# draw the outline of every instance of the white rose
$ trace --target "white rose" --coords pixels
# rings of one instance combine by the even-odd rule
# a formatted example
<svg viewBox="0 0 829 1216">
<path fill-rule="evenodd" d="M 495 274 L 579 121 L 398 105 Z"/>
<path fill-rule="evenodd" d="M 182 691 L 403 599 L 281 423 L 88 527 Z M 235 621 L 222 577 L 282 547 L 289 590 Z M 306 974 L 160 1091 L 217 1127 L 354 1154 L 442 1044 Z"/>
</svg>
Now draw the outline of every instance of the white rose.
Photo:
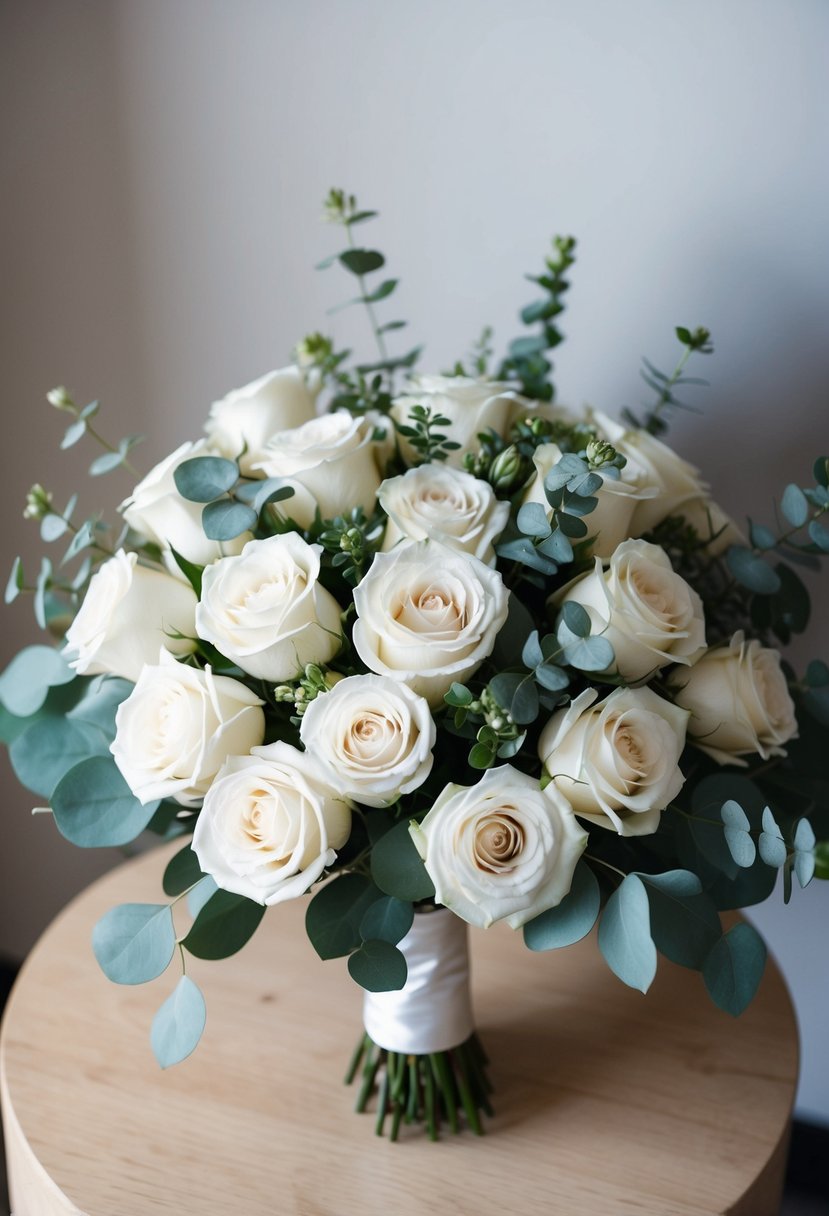
<svg viewBox="0 0 829 1216">
<path fill-rule="evenodd" d="M 489 484 L 464 472 L 438 464 L 425 464 L 383 482 L 378 492 L 379 501 L 389 517 L 382 550 L 389 551 L 402 539 L 422 540 L 432 539 L 491 564 L 495 563 L 494 542 L 505 528 L 509 515 L 509 504 L 498 500 Z"/>
<path fill-rule="evenodd" d="M 161 646 L 175 654 L 187 654 L 194 650 L 196 597 L 190 586 L 162 572 L 138 566 L 136 553 L 119 552 L 102 564 L 92 578 L 81 606 L 66 635 L 65 657 L 76 672 L 86 675 L 106 673 L 120 676 L 133 682 L 137 680 L 145 663 L 157 663 Z"/>
<path fill-rule="evenodd" d="M 604 636 L 614 649 L 615 667 L 626 682 L 633 683 L 647 679 L 662 667 L 675 663 L 691 665 L 705 650 L 705 632 L 702 602 L 694 589 L 672 569 L 670 559 L 660 547 L 641 540 L 627 540 L 616 548 L 606 570 L 597 557 L 594 570 L 566 586 L 556 599 L 559 604 L 571 601 L 581 604 L 591 618 L 592 632 Z"/>
<path fill-rule="evenodd" d="M 578 816 L 627 837 L 653 833 L 658 828 L 661 812 L 681 789 L 685 779 L 678 764 L 684 745 L 688 714 L 647 688 L 614 690 L 604 701 L 594 704 L 599 693 L 591 687 L 580 694 L 567 708 L 556 712 L 541 732 L 538 753 L 553 783 L 568 800 Z"/>
<path fill-rule="evenodd" d="M 742 631 L 737 631 L 728 645 L 711 649 L 687 672 L 674 674 L 672 683 L 676 703 L 691 713 L 687 733 L 697 746 L 720 764 L 747 765 L 741 756 L 759 754 L 762 759 L 786 754 L 782 745 L 798 735 L 795 711 L 777 650 L 762 647 L 756 639 L 746 641 Z"/>
<path fill-rule="evenodd" d="M 275 433 L 298 427 L 315 417 L 317 392 L 311 391 L 298 367 L 292 366 L 273 371 L 243 387 L 230 392 L 222 399 L 213 403 L 205 428 L 211 448 L 230 459 L 238 459 L 243 474 L 251 475 L 256 462 L 261 459 L 266 444 Z"/>
<path fill-rule="evenodd" d="M 570 890 L 575 866 L 587 843 L 587 833 L 579 827 L 566 800 L 554 791 L 542 793 L 538 781 L 509 765 L 487 771 L 476 786 L 446 785 L 422 823 L 409 829 L 435 887 L 437 901 L 471 924 L 484 928 L 501 919 L 514 929 L 559 903 Z"/>
<path fill-rule="evenodd" d="M 219 887 L 268 906 L 302 895 L 336 860 L 336 850 L 344 845 L 350 833 L 351 808 L 329 785 L 324 772 L 312 757 L 281 741 L 254 749 L 252 755 L 230 758 L 211 785 L 196 824 L 192 844 L 202 871 L 212 875 Z"/>
<path fill-rule="evenodd" d="M 203 670 L 183 665 L 163 651 L 158 666 L 144 666 L 134 690 L 116 712 L 116 735 L 110 749 L 121 772 L 134 795 L 143 803 L 171 797 L 185 806 L 199 806 L 220 767 L 230 755 L 246 754 L 263 741 L 266 725 L 261 701 L 244 685 L 234 679 L 214 675 L 209 667 Z"/>
<path fill-rule="evenodd" d="M 352 416 L 348 411 L 340 410 L 312 420 L 299 427 L 272 436 L 255 468 L 266 476 L 282 478 L 295 489 L 295 496 L 285 502 L 284 511 L 303 527 L 310 527 L 318 508 L 322 518 L 328 520 L 361 505 L 369 516 L 374 510 L 380 477 L 375 463 L 372 439 L 373 427 L 366 419 Z"/>
<path fill-rule="evenodd" d="M 308 544 L 296 533 L 292 532 L 246 543 L 241 555 L 220 559 L 204 571 L 201 600 L 196 608 L 196 628 L 199 636 L 215 645 L 221 653 L 252 676 L 276 682 L 293 677 L 309 663 L 326 663 L 341 646 L 340 608 L 333 596 L 318 583 L 321 546 Z"/>
<path fill-rule="evenodd" d="M 177 490 L 174 479 L 175 470 L 187 460 L 211 454 L 205 440 L 183 444 L 151 470 L 119 508 L 130 528 L 160 546 L 168 569 L 179 578 L 183 577 L 170 551 L 171 547 L 192 563 L 205 566 L 225 553 L 239 552 L 250 534 L 222 543 L 206 538 L 201 519 L 204 505 L 184 499 Z"/>
<path fill-rule="evenodd" d="M 658 491 L 655 487 L 640 485 L 626 477 L 626 467 L 618 479 L 602 472 L 602 485 L 595 494 L 597 504 L 594 510 L 584 517 L 584 522 L 592 539 L 591 554 L 607 560 L 621 542 L 633 535 L 632 522 L 639 504 L 656 496 Z M 533 458 L 537 475 L 525 494 L 524 503 L 536 502 L 542 505 L 550 519 L 552 512 L 544 491 L 544 478 L 561 459 L 562 453 L 558 445 L 551 443 L 537 446 Z"/>
<path fill-rule="evenodd" d="M 708 489 L 695 467 L 680 457 L 669 447 L 643 429 L 625 427 L 602 413 L 589 411 L 588 424 L 598 427 L 601 433 L 628 462 L 624 471 L 626 480 L 643 488 L 656 487 L 657 495 L 639 502 L 633 516 L 632 535 L 640 536 L 649 531 L 669 515 L 680 515 L 682 504 L 693 499 L 706 498 Z"/>
<path fill-rule="evenodd" d="M 439 706 L 453 681 L 462 681 L 472 674 L 493 649 L 497 633 L 506 620 L 509 596 L 499 573 L 474 557 L 458 553 L 434 541 L 403 542 L 393 552 L 376 556 L 367 574 L 355 589 L 354 600 L 358 616 L 353 629 L 353 644 L 364 663 L 373 671 L 400 681 L 427 699 L 432 708 Z"/>
<path fill-rule="evenodd" d="M 508 383 L 460 376 L 418 375 L 407 385 L 405 394 L 395 399 L 391 411 L 393 418 L 402 425 L 411 426 L 409 413 L 413 405 L 420 405 L 450 420 L 450 426 L 440 428 L 440 433 L 445 433 L 448 439 L 461 445 L 459 449 L 451 451 L 448 456 L 448 463 L 456 467 L 461 467 L 464 451 L 478 448 L 477 435 L 491 428 L 503 437 L 507 435 L 518 396 Z M 401 448 L 406 458 L 410 460 L 415 453 L 406 439 L 401 438 Z"/>
<path fill-rule="evenodd" d="M 369 806 L 378 807 L 389 805 L 401 795 L 412 792 L 422 784 L 432 769 L 436 729 L 426 701 L 400 682 L 378 675 L 357 675 L 339 681 L 330 692 L 319 695 L 307 706 L 301 720 L 300 735 L 305 748 L 329 770 L 332 783 L 348 797 Z"/>
</svg>

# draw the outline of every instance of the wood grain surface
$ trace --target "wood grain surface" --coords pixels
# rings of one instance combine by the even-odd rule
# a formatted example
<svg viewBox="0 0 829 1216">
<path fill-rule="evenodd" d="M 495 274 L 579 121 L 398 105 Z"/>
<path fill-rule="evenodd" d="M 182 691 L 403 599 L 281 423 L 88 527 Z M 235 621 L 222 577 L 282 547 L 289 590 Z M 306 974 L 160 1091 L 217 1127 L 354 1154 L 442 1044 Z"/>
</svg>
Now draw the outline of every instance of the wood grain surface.
<svg viewBox="0 0 829 1216">
<path fill-rule="evenodd" d="M 164 854 L 157 851 L 116 869 L 77 898 L 45 933 L 25 965 L 9 1002 L 0 1049 L 0 1071 L 14 1216 L 146 1216 L 157 1213 L 200 1216 L 361 1216 L 553 1214 L 564 1216 L 772 1216 L 778 1209 L 797 1068 L 797 1036 L 793 1011 L 779 971 L 770 964 L 757 1001 L 736 1021 L 712 1006 L 698 975 L 661 961 L 657 981 L 646 998 L 613 978 L 598 953 L 594 934 L 574 948 L 532 955 L 508 928 L 472 933 L 473 987 L 478 1027 L 491 1058 L 497 1110 L 483 1138 L 447 1135 L 435 1145 L 405 1126 L 396 1145 L 374 1137 L 372 1116 L 351 1113 L 355 1092 L 342 1086 L 342 1074 L 360 1028 L 361 995 L 340 961 L 321 963 L 303 933 L 304 900 L 271 909 L 248 947 L 224 963 L 188 962 L 188 971 L 205 992 L 209 1013 L 204 1039 L 191 1059 L 164 1073 L 156 1065 L 148 1041 L 151 1018 L 179 978 L 176 964 L 156 983 L 135 988 L 112 986 L 100 972 L 89 948 L 92 926 L 116 902 L 160 901 Z"/>
</svg>

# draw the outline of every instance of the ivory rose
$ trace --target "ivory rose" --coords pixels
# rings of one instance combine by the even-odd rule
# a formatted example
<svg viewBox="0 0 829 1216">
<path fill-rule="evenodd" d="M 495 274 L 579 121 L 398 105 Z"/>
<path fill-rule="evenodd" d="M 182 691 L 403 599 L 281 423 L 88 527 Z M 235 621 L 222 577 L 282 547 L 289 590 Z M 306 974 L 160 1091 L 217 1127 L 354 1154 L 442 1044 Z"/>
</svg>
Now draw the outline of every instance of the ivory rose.
<svg viewBox="0 0 829 1216">
<path fill-rule="evenodd" d="M 267 906 L 301 896 L 337 858 L 336 850 L 344 845 L 350 833 L 351 811 L 348 803 L 329 785 L 326 774 L 314 758 L 282 741 L 253 749 L 251 755 L 230 757 L 209 789 L 195 827 L 192 846 L 203 872 L 212 875 L 218 886 Z"/>
<path fill-rule="evenodd" d="M 539 737 L 538 753 L 553 783 L 568 800 L 577 816 L 626 836 L 648 835 L 658 828 L 661 811 L 679 792 L 685 780 L 678 764 L 684 746 L 688 713 L 647 688 L 616 689 L 600 703 L 596 689 L 585 689 L 567 708 L 555 712 Z"/>
<path fill-rule="evenodd" d="M 595 493 L 597 504 L 594 510 L 583 518 L 592 542 L 590 551 L 593 556 L 608 559 L 621 542 L 634 535 L 632 523 L 638 505 L 656 496 L 659 492 L 655 486 L 640 485 L 626 477 L 626 468 L 622 468 L 620 477 L 615 478 L 606 472 L 601 473 L 602 485 Z M 537 502 L 543 506 L 549 518 L 552 512 L 544 491 L 544 478 L 562 457 L 561 449 L 554 443 L 537 446 L 533 458 L 536 475 L 526 492 L 524 502 Z"/>
<path fill-rule="evenodd" d="M 555 791 L 541 791 L 538 781 L 509 765 L 488 770 L 477 784 L 471 787 L 447 784 L 420 825 L 412 824 L 409 830 L 435 886 L 436 900 L 473 925 L 485 927 L 501 919 L 514 929 L 559 903 L 570 890 L 575 866 L 586 845 L 587 833 L 577 824 L 567 801 Z"/>
<path fill-rule="evenodd" d="M 509 596 L 499 573 L 476 558 L 455 551 L 435 541 L 409 541 L 397 546 L 390 554 L 377 554 L 368 573 L 355 589 L 354 596 L 358 617 L 353 630 L 353 645 L 368 669 L 401 682 L 426 698 L 432 708 L 439 705 L 453 681 L 466 680 L 492 651 L 497 633 L 506 620 Z"/>
<path fill-rule="evenodd" d="M 746 640 L 742 631 L 737 631 L 728 646 L 713 648 L 701 657 L 689 671 L 675 674 L 672 681 L 675 703 L 691 712 L 687 733 L 697 746 L 720 764 L 746 765 L 744 755 L 758 755 L 764 760 L 776 755 L 785 755 L 784 744 L 798 735 L 795 708 L 782 670 L 778 651 L 763 647 L 757 639 Z"/>
<path fill-rule="evenodd" d="M 500 435 L 505 436 L 511 424 L 515 404 L 519 397 L 508 383 L 460 376 L 418 375 L 407 385 L 405 394 L 395 398 L 391 413 L 396 422 L 405 426 L 411 425 L 409 413 L 413 405 L 420 405 L 450 420 L 450 426 L 440 429 L 451 441 L 461 444 L 460 448 L 449 453 L 447 463 L 456 467 L 461 465 L 464 451 L 477 448 L 477 434 L 492 428 Z M 405 439 L 401 439 L 401 447 L 408 460 L 414 452 Z"/>
<path fill-rule="evenodd" d="M 389 517 L 383 545 L 383 551 L 389 551 L 404 538 L 414 540 L 432 539 L 491 564 L 495 562 L 494 543 L 505 527 L 509 516 L 509 504 L 498 500 L 489 484 L 465 472 L 438 464 L 425 464 L 408 470 L 404 475 L 388 479 L 382 483 L 378 492 L 379 502 Z"/>
<path fill-rule="evenodd" d="M 221 653 L 251 675 L 274 682 L 291 678 L 308 663 L 325 663 L 341 648 L 340 608 L 331 594 L 318 583 L 321 547 L 307 544 L 297 533 L 291 532 L 261 540 L 250 540 L 239 555 L 218 560 L 204 571 L 201 600 L 196 609 L 196 626 L 199 636 L 215 645 Z"/>
<path fill-rule="evenodd" d="M 658 493 L 639 502 L 634 513 L 632 523 L 632 535 L 639 536 L 649 531 L 668 516 L 681 514 L 681 505 L 694 499 L 707 498 L 708 486 L 701 479 L 698 470 L 669 447 L 643 429 L 625 427 L 601 412 L 590 411 L 587 418 L 627 461 L 625 468 L 626 480 L 642 488 L 655 488 Z"/>
<path fill-rule="evenodd" d="M 92 577 L 83 602 L 67 633 L 64 654 L 71 667 L 81 675 L 112 674 L 136 682 L 145 663 L 157 663 L 161 646 L 174 654 L 186 654 L 194 650 L 196 597 L 190 586 L 167 574 L 138 565 L 136 554 L 120 551 L 103 563 Z"/>
<path fill-rule="evenodd" d="M 593 571 L 568 584 L 557 597 L 557 603 L 574 602 L 581 604 L 590 615 L 593 633 L 602 634 L 614 648 L 615 668 L 626 682 L 633 683 L 647 679 L 662 667 L 675 663 L 690 665 L 705 651 L 705 637 L 702 601 L 694 589 L 673 570 L 668 556 L 660 547 L 641 540 L 626 540 L 616 548 L 606 569 L 598 557 Z"/>
<path fill-rule="evenodd" d="M 143 803 L 171 797 L 185 806 L 199 806 L 220 767 L 230 755 L 245 754 L 264 740 L 265 720 L 261 700 L 238 680 L 214 675 L 209 666 L 202 670 L 181 664 L 163 651 L 157 666 L 145 666 L 132 693 L 119 707 L 116 714 L 116 735 L 110 749 L 117 765 L 134 795 Z"/>
<path fill-rule="evenodd" d="M 307 707 L 301 719 L 300 736 L 305 747 L 329 772 L 331 782 L 349 798 L 369 806 L 386 806 L 422 785 L 432 768 L 436 728 L 425 700 L 397 681 L 379 675 L 357 675 L 339 681 L 330 692 L 318 695 Z"/>
<path fill-rule="evenodd" d="M 276 433 L 300 426 L 315 417 L 317 393 L 310 390 L 298 366 L 292 365 L 271 372 L 243 387 L 232 391 L 212 405 L 205 428 L 211 448 L 226 457 L 239 460 L 241 471 L 250 476 L 257 461 L 261 459 L 268 440 Z"/>
<path fill-rule="evenodd" d="M 303 527 L 310 527 L 317 509 L 324 520 L 347 512 L 360 505 L 369 516 L 374 510 L 380 477 L 375 463 L 372 439 L 372 426 L 365 418 L 355 417 L 343 409 L 312 420 L 292 430 L 283 431 L 272 437 L 254 467 L 265 476 L 282 478 L 294 488 L 295 494 L 286 504 L 285 511 Z"/>
<path fill-rule="evenodd" d="M 171 546 L 188 561 L 205 566 L 224 554 L 239 552 L 250 534 L 246 534 L 229 542 L 219 542 L 208 539 L 202 526 L 203 505 L 187 500 L 180 495 L 174 481 L 175 470 L 187 460 L 210 454 L 206 440 L 183 444 L 153 468 L 120 506 L 126 523 L 137 533 L 161 546 L 168 569 L 177 577 L 183 578 L 170 551 Z"/>
</svg>

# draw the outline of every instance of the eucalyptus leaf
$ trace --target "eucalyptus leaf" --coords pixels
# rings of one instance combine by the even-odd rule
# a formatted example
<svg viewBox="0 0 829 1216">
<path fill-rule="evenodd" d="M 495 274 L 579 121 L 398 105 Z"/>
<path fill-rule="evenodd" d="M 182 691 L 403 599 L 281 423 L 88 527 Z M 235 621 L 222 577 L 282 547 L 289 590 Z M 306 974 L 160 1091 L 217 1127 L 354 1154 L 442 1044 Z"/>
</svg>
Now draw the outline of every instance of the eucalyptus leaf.
<svg viewBox="0 0 829 1216">
<path fill-rule="evenodd" d="M 371 871 L 374 882 L 383 893 L 395 896 L 400 900 L 416 902 L 435 895 L 434 885 L 410 835 L 408 819 L 397 824 L 374 845 L 371 856 Z"/>
<path fill-rule="evenodd" d="M 179 494 L 188 501 L 199 503 L 209 503 L 220 498 L 234 487 L 239 477 L 239 470 L 237 462 L 219 456 L 202 456 L 189 459 L 177 466 L 174 472 L 174 481 Z"/>
<path fill-rule="evenodd" d="M 59 651 L 49 646 L 37 645 L 24 648 L 11 661 L 0 677 L 0 700 L 9 712 L 18 717 L 25 718 L 36 712 L 43 704 L 51 687 L 68 683 L 75 678 L 75 674 Z"/>
<path fill-rule="evenodd" d="M 405 986 L 408 971 L 405 957 L 397 947 L 388 941 L 380 940 L 368 940 L 354 953 L 349 957 L 348 964 L 349 973 L 356 982 L 367 991 L 376 992 L 399 990 Z"/>
<path fill-rule="evenodd" d="M 580 670 L 591 672 L 603 672 L 611 668 L 615 660 L 615 656 L 612 645 L 604 638 L 597 635 L 585 638 L 578 639 L 565 647 L 564 652 L 564 660 L 567 664 Z"/>
<path fill-rule="evenodd" d="M 109 756 L 109 740 L 94 726 L 65 717 L 46 715 L 37 719 L 12 742 L 9 751 L 11 763 L 18 780 L 29 790 L 49 800 L 63 776 L 82 761 L 93 755 Z"/>
<path fill-rule="evenodd" d="M 190 841 L 180 851 L 173 856 L 166 866 L 162 880 L 162 886 L 165 894 L 172 896 L 178 896 L 199 881 L 203 875 L 199 865 L 198 859 L 192 849 Z"/>
<path fill-rule="evenodd" d="M 639 875 L 646 886 L 649 900 L 651 933 L 656 948 L 672 961 L 682 966 L 699 969 L 721 933 L 719 916 L 715 906 L 707 894 L 702 893 L 699 877 L 687 871 L 678 870 L 659 875 Z"/>
<path fill-rule="evenodd" d="M 593 927 L 598 916 L 601 901 L 598 883 L 592 869 L 581 859 L 577 864 L 570 890 L 559 904 L 541 913 L 523 926 L 523 936 L 526 947 L 534 951 L 542 951 L 566 947 L 582 939 Z"/>
<path fill-rule="evenodd" d="M 197 957 L 205 959 L 221 959 L 234 954 L 246 944 L 260 923 L 265 913 L 265 907 L 244 897 L 219 888 L 208 900 L 198 914 L 193 925 L 183 941 L 184 947 Z"/>
<path fill-rule="evenodd" d="M 732 927 L 714 946 L 705 961 L 703 969 L 703 977 L 710 995 L 718 1007 L 733 1016 L 737 1016 L 744 1011 L 755 995 L 764 971 L 767 954 L 765 944 L 755 928 L 746 922 L 740 922 Z"/>
<path fill-rule="evenodd" d="M 202 514 L 202 527 L 208 539 L 219 541 L 229 541 L 255 528 L 258 521 L 258 514 L 253 508 L 242 503 L 235 502 L 229 499 L 222 499 L 208 503 L 204 508 Z"/>
<path fill-rule="evenodd" d="M 574 601 L 568 601 L 563 604 L 561 611 L 561 618 L 569 631 L 570 636 L 568 640 L 588 638 L 591 631 L 591 619 L 586 609 L 580 604 Z"/>
<path fill-rule="evenodd" d="M 794 484 L 788 484 L 784 491 L 781 500 L 781 510 L 788 522 L 795 527 L 802 527 L 806 522 L 809 515 L 809 504 L 802 490 Z"/>
<path fill-rule="evenodd" d="M 150 981 L 160 975 L 169 964 L 175 950 L 176 938 L 171 909 L 167 904 L 133 904 L 121 905 L 111 909 L 98 921 L 93 930 L 92 943 L 95 956 L 106 976 L 116 983 L 132 985 Z"/>
<path fill-rule="evenodd" d="M 352 273 L 358 276 L 362 276 L 380 269 L 385 263 L 385 259 L 382 254 L 377 251 L 362 249 L 350 249 L 343 252 L 339 255 L 339 262 Z"/>
<path fill-rule="evenodd" d="M 727 550 L 726 561 L 729 569 L 736 580 L 748 589 L 762 595 L 771 595 L 779 590 L 780 582 L 778 575 L 763 559 L 744 546 L 733 545 Z"/>
<path fill-rule="evenodd" d="M 89 468 L 89 474 L 94 477 L 103 475 L 119 467 L 123 462 L 123 458 L 120 452 L 107 452 L 93 460 Z"/>
<path fill-rule="evenodd" d="M 544 508 L 538 502 L 530 502 L 522 505 L 516 518 L 517 527 L 524 535 L 534 537 L 547 537 L 551 531 L 551 526 Z"/>
<path fill-rule="evenodd" d="M 201 1038 L 206 1021 L 206 1008 L 203 996 L 196 984 L 188 976 L 183 975 L 169 998 L 160 1007 L 153 1020 L 151 1031 L 151 1046 L 159 1065 L 165 1069 L 182 1061 L 192 1053 Z"/>
<path fill-rule="evenodd" d="M 133 794 L 111 757 L 94 756 L 79 762 L 63 776 L 52 793 L 51 803 L 56 825 L 62 834 L 71 842 L 81 847 L 119 846 L 130 842 L 146 828 L 159 805 L 158 800 L 143 805 Z"/>
<path fill-rule="evenodd" d="M 648 894 L 640 877 L 629 873 L 608 900 L 600 921 L 598 939 L 600 949 L 611 970 L 627 985 L 645 993 L 655 978 L 657 960 L 655 947 L 651 936 Z"/>
<path fill-rule="evenodd" d="M 766 864 L 775 868 L 779 868 L 784 865 L 787 857 L 787 850 L 779 827 L 770 809 L 766 807 L 763 812 L 762 821 L 762 831 L 759 838 L 758 847 L 761 858 Z"/>
<path fill-rule="evenodd" d="M 379 889 L 370 879 L 360 874 L 350 873 L 336 877 L 317 891 L 308 905 L 305 921 L 307 936 L 318 954 L 323 960 L 346 955 L 361 945 L 362 938 L 360 928 L 363 917 L 367 910 L 382 897 Z"/>
<path fill-rule="evenodd" d="M 368 907 L 361 920 L 359 930 L 361 937 L 365 940 L 380 940 L 396 944 L 404 938 L 411 928 L 414 920 L 415 912 L 411 902 L 399 900 L 391 896 L 383 896 Z"/>
</svg>

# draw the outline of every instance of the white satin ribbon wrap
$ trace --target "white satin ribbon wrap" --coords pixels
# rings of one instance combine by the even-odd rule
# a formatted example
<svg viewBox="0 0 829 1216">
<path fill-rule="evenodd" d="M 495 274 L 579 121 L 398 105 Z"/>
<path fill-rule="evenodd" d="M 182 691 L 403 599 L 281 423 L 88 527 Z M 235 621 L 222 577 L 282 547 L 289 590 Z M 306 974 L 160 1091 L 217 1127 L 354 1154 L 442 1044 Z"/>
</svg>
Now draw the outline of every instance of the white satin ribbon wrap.
<svg viewBox="0 0 829 1216">
<path fill-rule="evenodd" d="M 365 994 L 363 1016 L 365 1029 L 375 1043 L 386 1050 L 409 1054 L 425 1054 L 448 1050 L 461 1044 L 472 1034 L 474 1028 L 470 998 L 467 924 L 448 910 L 440 909 L 433 912 L 416 913 L 411 930 L 398 944 L 408 963 L 408 978 L 403 990 Z"/>
</svg>

